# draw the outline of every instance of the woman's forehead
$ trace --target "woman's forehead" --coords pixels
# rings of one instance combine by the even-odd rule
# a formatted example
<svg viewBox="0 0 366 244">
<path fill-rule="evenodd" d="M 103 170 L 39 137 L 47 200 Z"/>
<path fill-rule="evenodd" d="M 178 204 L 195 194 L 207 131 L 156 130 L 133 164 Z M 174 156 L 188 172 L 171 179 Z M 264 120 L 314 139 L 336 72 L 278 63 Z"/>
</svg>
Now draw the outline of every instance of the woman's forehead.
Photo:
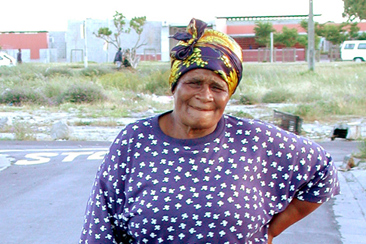
<svg viewBox="0 0 366 244">
<path fill-rule="evenodd" d="M 215 72 L 207 69 L 196 69 L 189 71 L 182 76 L 183 79 L 191 79 L 196 78 L 208 80 L 213 80 L 221 82 L 226 83 L 222 78 L 222 77 Z"/>
</svg>

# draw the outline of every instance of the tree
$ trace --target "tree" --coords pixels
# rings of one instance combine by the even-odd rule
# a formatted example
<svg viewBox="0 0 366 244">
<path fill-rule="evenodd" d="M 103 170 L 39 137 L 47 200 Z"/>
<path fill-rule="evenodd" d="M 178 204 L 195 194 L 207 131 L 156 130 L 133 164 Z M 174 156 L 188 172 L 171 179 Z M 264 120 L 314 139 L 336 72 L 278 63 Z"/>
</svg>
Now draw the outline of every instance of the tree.
<svg viewBox="0 0 366 244">
<path fill-rule="evenodd" d="M 355 22 L 356 23 L 348 23 L 348 26 L 347 25 L 346 28 L 348 27 L 348 37 L 350 39 L 358 39 L 360 35 L 359 32 L 360 28 L 356 25 L 359 23 Z"/>
<path fill-rule="evenodd" d="M 366 19 L 366 0 L 343 0 L 344 4 L 344 8 L 343 17 L 349 17 L 347 18 L 351 21 L 353 21 L 358 18 L 360 21 Z"/>
<path fill-rule="evenodd" d="M 115 15 L 113 17 L 113 23 L 115 27 L 116 31 L 117 32 L 113 34 L 112 30 L 109 29 L 109 27 L 103 27 L 99 28 L 98 33 L 92 33 L 97 37 L 102 39 L 106 42 L 112 45 L 118 50 L 121 46 L 121 40 L 120 38 L 121 34 L 126 33 L 126 34 L 130 33 L 131 28 L 125 29 L 124 28 L 124 27 L 126 23 L 125 18 L 126 18 L 123 14 L 116 11 Z"/>
<path fill-rule="evenodd" d="M 319 29 L 318 31 L 319 35 L 324 37 L 327 41 L 331 42 L 334 45 L 339 45 L 343 42 L 348 39 L 349 35 L 347 27 L 350 25 L 347 23 L 336 24 L 327 22 L 329 23 L 327 23 L 319 25 Z"/>
<path fill-rule="evenodd" d="M 315 22 L 314 25 L 314 29 L 315 35 L 314 37 L 315 47 L 316 49 L 319 45 L 321 38 L 320 39 L 321 34 L 319 26 L 319 23 Z M 299 35 L 297 41 L 298 39 L 298 43 L 306 47 L 307 49 L 308 45 L 308 36 L 306 35 Z M 308 32 L 308 21 L 304 20 L 302 20 L 300 24 L 300 26 Z"/>
<path fill-rule="evenodd" d="M 141 35 L 143 31 L 143 27 L 146 22 L 146 17 L 134 17 L 129 23 L 129 27 L 125 29 L 126 22 L 126 18 L 123 14 L 116 11 L 115 15 L 113 17 L 113 23 L 116 31 L 114 34 L 109 27 L 103 27 L 99 28 L 98 33 L 92 33 L 97 37 L 102 39 L 106 42 L 114 46 L 117 50 L 120 48 L 122 49 L 124 54 L 133 68 L 136 68 L 140 60 L 140 59 L 136 54 L 137 49 L 142 46 L 148 43 L 141 43 Z M 126 48 L 122 48 L 122 44 L 121 35 L 124 34 L 130 34 L 132 28 L 138 36 L 137 40 L 134 46 Z"/>
<path fill-rule="evenodd" d="M 366 33 L 364 32 L 360 34 L 357 38 L 357 40 L 366 40 Z"/>
<path fill-rule="evenodd" d="M 275 43 L 283 44 L 284 45 L 287 47 L 293 47 L 298 41 L 298 33 L 296 28 L 289 28 L 286 26 L 284 26 L 281 33 L 276 33 L 274 36 Z"/>
<path fill-rule="evenodd" d="M 260 45 L 264 46 L 268 48 L 270 44 L 270 34 L 271 32 L 275 32 L 275 30 L 273 27 L 272 23 L 268 22 L 264 22 L 258 21 L 257 20 L 256 25 L 254 28 L 255 36 L 255 41 Z"/>
<path fill-rule="evenodd" d="M 137 33 L 138 37 L 138 38 L 134 46 L 133 47 L 128 49 L 128 52 L 125 52 L 125 55 L 127 59 L 133 68 L 136 68 L 140 60 L 140 56 L 137 56 L 137 52 L 136 54 L 138 48 L 144 45 L 146 45 L 146 43 L 140 43 L 141 39 L 141 35 L 143 31 L 143 27 L 146 21 L 146 17 L 135 17 L 130 21 L 130 25 L 133 30 Z"/>
</svg>

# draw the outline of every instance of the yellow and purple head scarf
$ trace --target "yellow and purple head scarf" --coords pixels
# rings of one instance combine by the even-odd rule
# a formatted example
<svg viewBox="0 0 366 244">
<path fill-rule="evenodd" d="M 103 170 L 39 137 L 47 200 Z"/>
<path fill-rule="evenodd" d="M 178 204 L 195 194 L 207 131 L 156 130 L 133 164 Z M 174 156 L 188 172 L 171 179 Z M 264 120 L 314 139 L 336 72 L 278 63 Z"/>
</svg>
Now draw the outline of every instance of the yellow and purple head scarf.
<svg viewBox="0 0 366 244">
<path fill-rule="evenodd" d="M 222 78 L 228 85 L 230 96 L 234 93 L 242 77 L 242 48 L 229 36 L 216 30 L 206 29 L 207 25 L 205 22 L 197 19 L 192 19 L 187 28 L 187 32 L 177 32 L 172 38 L 179 40 L 178 44 L 172 49 L 170 54 L 171 58 L 171 71 L 169 79 L 169 83 L 173 91 L 179 79 L 179 78 L 188 71 L 199 68 L 208 69 L 213 71 L 221 76 Z"/>
</svg>

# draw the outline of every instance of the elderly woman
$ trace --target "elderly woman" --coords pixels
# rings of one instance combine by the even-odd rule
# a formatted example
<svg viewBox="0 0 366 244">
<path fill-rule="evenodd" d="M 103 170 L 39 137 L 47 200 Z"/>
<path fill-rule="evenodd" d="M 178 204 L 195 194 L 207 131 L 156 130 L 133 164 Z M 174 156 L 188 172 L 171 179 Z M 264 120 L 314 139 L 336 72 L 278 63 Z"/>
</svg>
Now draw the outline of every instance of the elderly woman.
<svg viewBox="0 0 366 244">
<path fill-rule="evenodd" d="M 84 226 L 80 243 L 272 243 L 272 239 L 289 226 L 304 217 L 339 192 L 337 173 L 330 156 L 318 144 L 264 122 L 222 115 L 242 76 L 242 52 L 238 44 L 228 36 L 215 30 L 206 29 L 206 23 L 192 18 L 186 33 L 178 33 L 173 37 L 181 41 L 171 51 L 172 65 L 170 83 L 174 99 L 174 109 L 158 116 L 137 121 L 123 129 L 112 144 L 98 172 L 87 207 Z"/>
</svg>

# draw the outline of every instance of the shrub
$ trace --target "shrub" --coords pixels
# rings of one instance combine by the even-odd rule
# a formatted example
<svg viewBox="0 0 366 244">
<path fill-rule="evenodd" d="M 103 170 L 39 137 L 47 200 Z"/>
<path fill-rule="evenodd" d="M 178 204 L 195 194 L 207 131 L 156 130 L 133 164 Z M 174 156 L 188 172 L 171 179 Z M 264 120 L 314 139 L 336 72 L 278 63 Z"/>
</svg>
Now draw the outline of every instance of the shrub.
<svg viewBox="0 0 366 244">
<path fill-rule="evenodd" d="M 265 103 L 281 103 L 285 102 L 289 100 L 293 97 L 293 94 L 282 89 L 275 89 L 277 90 L 272 90 L 264 94 L 264 95 L 262 98 L 262 102 Z"/>
<path fill-rule="evenodd" d="M 239 100 L 240 104 L 247 105 L 251 105 L 256 104 L 258 103 L 258 99 L 253 95 L 249 94 L 241 94 L 239 98 Z"/>
<path fill-rule="evenodd" d="M 299 116 L 302 117 L 312 117 L 318 113 L 316 112 L 318 111 L 314 110 L 314 105 L 312 104 L 301 104 L 297 106 L 294 113 Z"/>
<path fill-rule="evenodd" d="M 116 89 L 121 91 L 125 91 L 129 90 L 131 91 L 138 92 L 143 91 L 144 85 L 144 80 L 145 78 L 140 77 L 137 73 L 128 71 L 124 72 L 118 72 L 104 75 L 99 78 L 99 83 L 106 89 L 111 89 L 109 88 Z"/>
<path fill-rule="evenodd" d="M 252 119 L 254 118 L 252 115 L 246 112 L 242 111 L 239 111 L 231 113 L 231 115 L 238 117 Z"/>
<path fill-rule="evenodd" d="M 106 96 L 104 94 L 102 90 L 102 88 L 95 86 L 93 83 L 89 82 L 91 83 L 86 83 L 76 84 L 71 86 L 62 93 L 58 99 L 59 103 L 67 102 L 74 103 L 93 103 L 102 101 L 106 100 Z"/>
<path fill-rule="evenodd" d="M 17 140 L 23 141 L 26 140 L 31 141 L 36 140 L 36 137 L 35 132 L 32 128 L 30 124 L 25 122 L 23 123 L 19 122 L 15 122 L 13 126 L 15 138 Z"/>
<path fill-rule="evenodd" d="M 7 88 L 0 96 L 0 103 L 7 104 L 12 104 L 18 106 L 24 103 L 31 103 L 41 105 L 47 104 L 49 102 L 47 98 L 40 91 L 31 89 L 21 88 L 15 88 L 11 89 Z"/>
<path fill-rule="evenodd" d="M 67 88 L 68 86 L 69 85 L 61 82 L 50 82 L 46 84 L 44 88 L 44 93 L 48 98 L 53 99 L 56 101 L 59 96 L 60 98 L 60 94 L 62 94 Z"/>
<path fill-rule="evenodd" d="M 359 151 L 360 151 L 358 155 L 357 153 L 357 157 L 361 158 L 366 159 L 366 139 L 362 140 L 364 141 L 361 141 L 360 145 L 358 147 Z"/>
<path fill-rule="evenodd" d="M 99 76 L 114 72 L 111 69 L 104 66 L 93 66 L 91 67 L 85 68 L 80 71 L 80 73 L 84 76 L 92 77 L 93 76 Z"/>
<path fill-rule="evenodd" d="M 44 76 L 47 77 L 58 76 L 56 75 L 62 76 L 66 76 L 68 77 L 73 76 L 73 71 L 67 67 L 65 66 L 60 66 L 58 67 L 51 67 L 46 69 L 44 73 Z"/>
<path fill-rule="evenodd" d="M 145 88 L 146 91 L 148 91 L 153 94 L 159 95 L 163 95 L 170 94 L 170 88 L 168 83 L 170 71 L 168 70 L 157 70 L 151 73 L 146 81 Z"/>
</svg>

